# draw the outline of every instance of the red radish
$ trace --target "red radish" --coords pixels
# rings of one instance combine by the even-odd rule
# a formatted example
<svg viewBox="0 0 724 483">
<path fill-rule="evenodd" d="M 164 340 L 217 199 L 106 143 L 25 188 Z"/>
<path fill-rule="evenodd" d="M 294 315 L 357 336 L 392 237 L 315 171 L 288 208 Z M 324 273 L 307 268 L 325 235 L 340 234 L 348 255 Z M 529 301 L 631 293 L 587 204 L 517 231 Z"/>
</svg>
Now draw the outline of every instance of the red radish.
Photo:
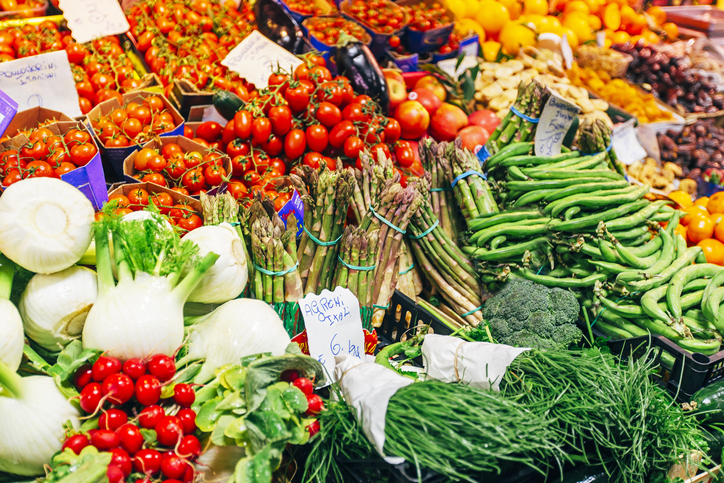
<svg viewBox="0 0 724 483">
<path fill-rule="evenodd" d="M 202 451 L 201 445 L 197 437 L 192 435 L 184 436 L 179 445 L 177 451 L 180 456 L 187 458 L 192 458 L 200 455 Z"/>
<path fill-rule="evenodd" d="M 131 379 L 136 380 L 142 376 L 146 374 L 147 366 L 141 360 L 137 359 L 129 359 L 123 363 L 123 367 L 122 369 L 123 373 L 130 377 Z"/>
<path fill-rule="evenodd" d="M 124 480 L 124 476 L 122 470 L 116 466 L 112 465 L 108 465 L 106 473 L 109 483 L 122 483 Z"/>
<path fill-rule="evenodd" d="M 107 451 L 112 449 L 118 447 L 120 443 L 120 439 L 118 435 L 114 432 L 109 430 L 102 429 L 95 432 L 92 436 L 90 441 L 92 446 L 96 448 L 100 451 Z"/>
<path fill-rule="evenodd" d="M 92 370 L 90 366 L 83 366 L 76 372 L 74 381 L 77 388 L 81 390 L 90 383 L 92 382 Z"/>
<path fill-rule="evenodd" d="M 176 415 L 182 423 L 183 429 L 184 434 L 189 434 L 193 433 L 196 429 L 195 418 L 196 420 L 196 413 L 191 409 L 185 408 L 180 410 Z"/>
<path fill-rule="evenodd" d="M 173 416 L 164 416 L 157 424 L 155 427 L 158 442 L 162 445 L 171 447 L 175 447 L 176 443 L 183 437 L 183 428 L 180 418 Z"/>
<path fill-rule="evenodd" d="M 100 384 L 93 382 L 84 387 L 80 394 L 80 406 L 83 411 L 91 414 L 95 412 L 101 403 L 102 395 L 102 389 Z"/>
<path fill-rule="evenodd" d="M 97 382 L 103 382 L 106 378 L 112 374 L 119 373 L 122 369 L 122 365 L 120 361 L 114 357 L 100 356 L 97 361 L 93 364 L 92 373 L 93 380 Z"/>
<path fill-rule="evenodd" d="M 140 432 L 139 428 L 129 423 L 119 428 L 116 432 L 120 441 L 120 447 L 126 451 L 129 455 L 133 456 L 140 451 L 144 443 L 144 438 Z"/>
<path fill-rule="evenodd" d="M 315 415 L 320 413 L 324 407 L 323 400 L 317 395 L 314 394 L 307 396 L 308 407 L 307 414 L 310 415 Z"/>
<path fill-rule="evenodd" d="M 139 403 L 145 406 L 148 406 L 156 404 L 160 398 L 161 392 L 161 386 L 158 378 L 152 375 L 145 375 L 140 377 L 136 383 L 135 392 L 135 396 Z"/>
<path fill-rule="evenodd" d="M 314 437 L 319 431 L 320 429 L 320 424 L 318 420 L 314 420 L 313 422 L 309 424 L 306 428 L 310 434 L 310 438 Z"/>
<path fill-rule="evenodd" d="M 88 437 L 83 434 L 77 434 L 70 437 L 63 443 L 62 448 L 63 451 L 69 447 L 76 455 L 79 455 L 83 448 L 87 447 L 90 443 Z"/>
<path fill-rule="evenodd" d="M 182 483 L 190 483 L 194 480 L 194 476 L 195 474 L 193 469 L 194 468 L 189 465 L 187 468 L 185 473 L 182 479 Z"/>
<path fill-rule="evenodd" d="M 128 417 L 126 413 L 118 409 L 110 409 L 106 411 L 103 411 L 99 418 L 99 428 L 114 431 L 128 422 Z"/>
<path fill-rule="evenodd" d="M 177 479 L 183 478 L 189 463 L 184 459 L 169 452 L 163 459 L 161 466 L 161 473 L 168 478 Z"/>
<path fill-rule="evenodd" d="M 134 393 L 134 387 L 132 379 L 128 376 L 124 374 L 117 373 L 109 376 L 103 381 L 102 388 L 103 395 L 110 395 L 108 401 L 114 404 L 121 405 L 130 400 Z"/>
<path fill-rule="evenodd" d="M 187 408 L 193 404 L 195 400 L 195 394 L 193 389 L 190 384 L 177 384 L 174 388 L 174 401 L 181 406 Z"/>
<path fill-rule="evenodd" d="M 162 462 L 162 455 L 158 451 L 150 449 L 143 449 L 138 452 L 133 459 L 133 466 L 135 471 L 146 474 L 153 475 L 157 474 L 160 470 Z"/>
<path fill-rule="evenodd" d="M 165 414 L 163 409 L 157 405 L 148 406 L 141 411 L 138 418 L 140 426 L 145 429 L 153 429 L 160 420 Z"/>
<path fill-rule="evenodd" d="M 165 382 L 173 378 L 176 372 L 176 369 L 174 359 L 168 356 L 161 354 L 152 356 L 147 365 L 148 372 L 157 378 L 160 382 Z"/>
<path fill-rule="evenodd" d="M 111 450 L 112 458 L 110 464 L 117 467 L 122 471 L 124 478 L 127 478 L 130 474 L 132 470 L 132 465 L 131 458 L 125 450 L 119 448 L 115 448 Z"/>
<path fill-rule="evenodd" d="M 299 389 L 306 395 L 310 395 L 313 394 L 314 388 L 312 381 L 306 378 L 301 377 L 296 379 L 292 384 Z"/>
</svg>

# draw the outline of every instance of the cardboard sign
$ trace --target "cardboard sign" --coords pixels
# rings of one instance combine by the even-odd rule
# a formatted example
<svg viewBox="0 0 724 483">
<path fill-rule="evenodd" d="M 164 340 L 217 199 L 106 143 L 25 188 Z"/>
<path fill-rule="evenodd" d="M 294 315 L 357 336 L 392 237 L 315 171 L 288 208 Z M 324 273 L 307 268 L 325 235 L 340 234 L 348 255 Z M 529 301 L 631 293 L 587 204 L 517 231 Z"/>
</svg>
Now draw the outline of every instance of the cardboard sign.
<svg viewBox="0 0 724 483">
<path fill-rule="evenodd" d="M 309 294 L 299 301 L 300 309 L 304 320 L 307 333 L 310 355 L 322 363 L 329 376 L 328 383 L 334 382 L 334 375 L 335 357 L 349 355 L 357 358 L 364 359 L 365 351 L 365 342 L 360 314 L 359 302 L 349 289 L 338 287 L 332 292 L 325 289 L 320 295 Z"/>
<path fill-rule="evenodd" d="M 456 58 L 444 60 L 437 63 L 438 67 L 444 72 L 449 75 L 454 79 L 456 79 L 466 70 L 475 66 L 478 65 L 478 59 L 476 55 L 466 55 L 456 70 L 458 59 Z"/>
<path fill-rule="evenodd" d="M 64 50 L 57 51 L 0 63 L 0 85 L 5 93 L 18 104 L 18 110 L 22 111 L 37 107 L 43 107 L 61 112 L 71 117 L 78 117 L 82 115 L 79 106 L 77 93 L 67 54 Z"/>
<path fill-rule="evenodd" d="M 257 31 L 253 31 L 250 35 L 235 47 L 224 59 L 221 64 L 227 67 L 255 85 L 257 89 L 268 87 L 268 79 L 277 65 L 291 73 L 302 61 L 282 47 L 267 38 Z"/>
<path fill-rule="evenodd" d="M 580 111 L 580 107 L 562 98 L 552 90 L 551 95 L 544 108 L 536 130 L 535 141 L 535 152 L 536 156 L 553 156 L 560 154 L 563 141 L 570 127 Z"/>
<path fill-rule="evenodd" d="M 117 0 L 60 0 L 59 7 L 63 12 L 75 40 L 80 43 L 88 42 L 104 36 L 122 34 L 129 30 L 130 26 Z"/>
<path fill-rule="evenodd" d="M 625 165 L 631 165 L 641 160 L 646 157 L 647 153 L 640 143 L 634 126 L 635 120 L 633 118 L 615 127 L 613 131 L 613 148 L 618 159 Z"/>
</svg>

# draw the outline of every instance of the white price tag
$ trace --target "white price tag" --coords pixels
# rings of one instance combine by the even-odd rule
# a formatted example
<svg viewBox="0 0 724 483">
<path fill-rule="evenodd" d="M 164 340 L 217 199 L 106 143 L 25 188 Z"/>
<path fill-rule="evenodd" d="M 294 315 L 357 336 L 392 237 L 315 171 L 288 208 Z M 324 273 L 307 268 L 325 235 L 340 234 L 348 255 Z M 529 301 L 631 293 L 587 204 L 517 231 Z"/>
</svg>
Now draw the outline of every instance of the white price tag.
<svg viewBox="0 0 724 483">
<path fill-rule="evenodd" d="M 566 69 L 571 69 L 573 62 L 573 53 L 568 40 L 567 34 L 563 34 L 561 41 L 561 52 L 564 62 Z"/>
<path fill-rule="evenodd" d="M 535 154 L 538 156 L 554 156 L 560 154 L 563 141 L 567 132 L 580 111 L 580 107 L 572 103 L 561 97 L 555 91 L 551 91 L 551 95 L 542 112 L 541 117 L 536 130 L 535 139 Z"/>
<path fill-rule="evenodd" d="M 477 55 L 466 55 L 456 70 L 456 66 L 458 62 L 458 58 L 443 60 L 437 63 L 438 67 L 453 78 L 456 79 L 466 70 L 479 64 Z"/>
<path fill-rule="evenodd" d="M 72 73 L 67 54 L 64 50 L 47 53 L 6 62 L 0 63 L 0 85 L 5 93 L 11 98 L 18 103 L 18 111 L 23 111 L 38 106 L 58 111 L 72 117 L 82 116 L 78 102 L 78 97 Z"/>
<path fill-rule="evenodd" d="M 634 125 L 635 120 L 633 118 L 615 127 L 613 131 L 613 148 L 618 159 L 625 165 L 631 165 L 641 160 L 646 157 L 647 153 L 640 143 L 638 139 Z"/>
<path fill-rule="evenodd" d="M 363 359 L 365 354 L 363 329 L 360 314 L 359 302 L 349 289 L 338 287 L 332 292 L 325 289 L 320 295 L 309 294 L 299 301 L 300 309 L 304 320 L 307 333 L 310 355 L 322 363 L 330 377 L 330 384 L 334 376 L 335 357 L 347 355 Z"/>
<path fill-rule="evenodd" d="M 606 38 L 606 32 L 604 31 L 600 31 L 596 33 L 596 42 L 598 47 L 604 47 Z"/>
<path fill-rule="evenodd" d="M 59 0 L 59 7 L 62 11 L 74 38 L 77 42 L 84 43 L 105 36 L 121 34 L 126 32 L 131 28 L 117 0 Z"/>
<path fill-rule="evenodd" d="M 290 52 L 267 38 L 257 31 L 253 31 L 250 35 L 235 47 L 224 59 L 221 64 L 227 67 L 255 85 L 257 89 L 268 87 L 268 79 L 278 64 L 283 69 L 291 72 L 303 62 Z"/>
</svg>

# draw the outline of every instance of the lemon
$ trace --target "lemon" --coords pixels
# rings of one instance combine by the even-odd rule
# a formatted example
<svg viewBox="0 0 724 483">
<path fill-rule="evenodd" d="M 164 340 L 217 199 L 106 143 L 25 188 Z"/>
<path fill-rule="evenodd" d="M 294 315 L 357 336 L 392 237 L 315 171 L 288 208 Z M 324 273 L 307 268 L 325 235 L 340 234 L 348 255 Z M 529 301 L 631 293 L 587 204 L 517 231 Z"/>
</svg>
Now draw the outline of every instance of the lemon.
<svg viewBox="0 0 724 483">
<path fill-rule="evenodd" d="M 444 3 L 450 11 L 457 17 L 462 19 L 466 17 L 468 12 L 468 3 L 464 0 L 448 0 Z"/>
<path fill-rule="evenodd" d="M 502 4 L 493 0 L 484 0 L 480 2 L 475 18 L 489 36 L 499 33 L 510 20 L 510 15 L 506 7 Z"/>
<path fill-rule="evenodd" d="M 524 5 L 523 9 L 524 13 L 529 14 L 535 14 L 539 15 L 544 16 L 548 14 L 548 2 L 545 0 L 524 0 Z"/>
<path fill-rule="evenodd" d="M 535 44 L 536 39 L 535 32 L 527 26 L 511 22 L 505 25 L 500 33 L 499 38 L 505 52 L 511 55 L 516 55 L 521 47 L 531 46 Z"/>
<path fill-rule="evenodd" d="M 466 18 L 462 18 L 455 22 L 455 30 L 464 36 L 467 36 L 471 31 L 478 35 L 480 43 L 484 42 L 486 38 L 486 32 L 478 22 L 472 19 Z"/>
</svg>

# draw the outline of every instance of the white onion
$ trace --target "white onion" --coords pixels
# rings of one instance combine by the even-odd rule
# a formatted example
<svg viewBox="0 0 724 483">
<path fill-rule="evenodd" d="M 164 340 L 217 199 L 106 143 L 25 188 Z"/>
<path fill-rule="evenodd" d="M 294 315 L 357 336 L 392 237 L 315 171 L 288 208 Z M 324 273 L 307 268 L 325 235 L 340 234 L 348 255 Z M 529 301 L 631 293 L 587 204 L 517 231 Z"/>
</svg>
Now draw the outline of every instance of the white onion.
<svg viewBox="0 0 724 483">
<path fill-rule="evenodd" d="M 0 198 L 0 251 L 13 261 L 26 269 L 36 273 L 53 273 L 69 267 L 76 263 L 88 248 L 92 235 L 91 226 L 94 220 L 94 209 L 85 195 L 68 183 L 54 178 L 30 178 L 16 183 L 8 187 Z"/>
<path fill-rule="evenodd" d="M 80 337 L 88 314 L 98 295 L 96 272 L 84 267 L 74 266 L 59 272 L 47 275 L 38 273 L 31 279 L 20 300 L 19 308 L 26 334 L 43 348 L 53 351 L 60 351 L 71 341 Z"/>
<path fill-rule="evenodd" d="M 232 226 L 227 223 L 216 225 L 202 226 L 188 233 L 183 239 L 193 241 L 199 248 L 199 253 L 202 257 L 210 252 L 218 254 L 219 258 L 192 292 L 188 299 L 189 302 L 210 303 L 222 303 L 236 298 L 242 293 L 246 285 L 248 277 L 247 263 L 242 240 Z"/>
</svg>

